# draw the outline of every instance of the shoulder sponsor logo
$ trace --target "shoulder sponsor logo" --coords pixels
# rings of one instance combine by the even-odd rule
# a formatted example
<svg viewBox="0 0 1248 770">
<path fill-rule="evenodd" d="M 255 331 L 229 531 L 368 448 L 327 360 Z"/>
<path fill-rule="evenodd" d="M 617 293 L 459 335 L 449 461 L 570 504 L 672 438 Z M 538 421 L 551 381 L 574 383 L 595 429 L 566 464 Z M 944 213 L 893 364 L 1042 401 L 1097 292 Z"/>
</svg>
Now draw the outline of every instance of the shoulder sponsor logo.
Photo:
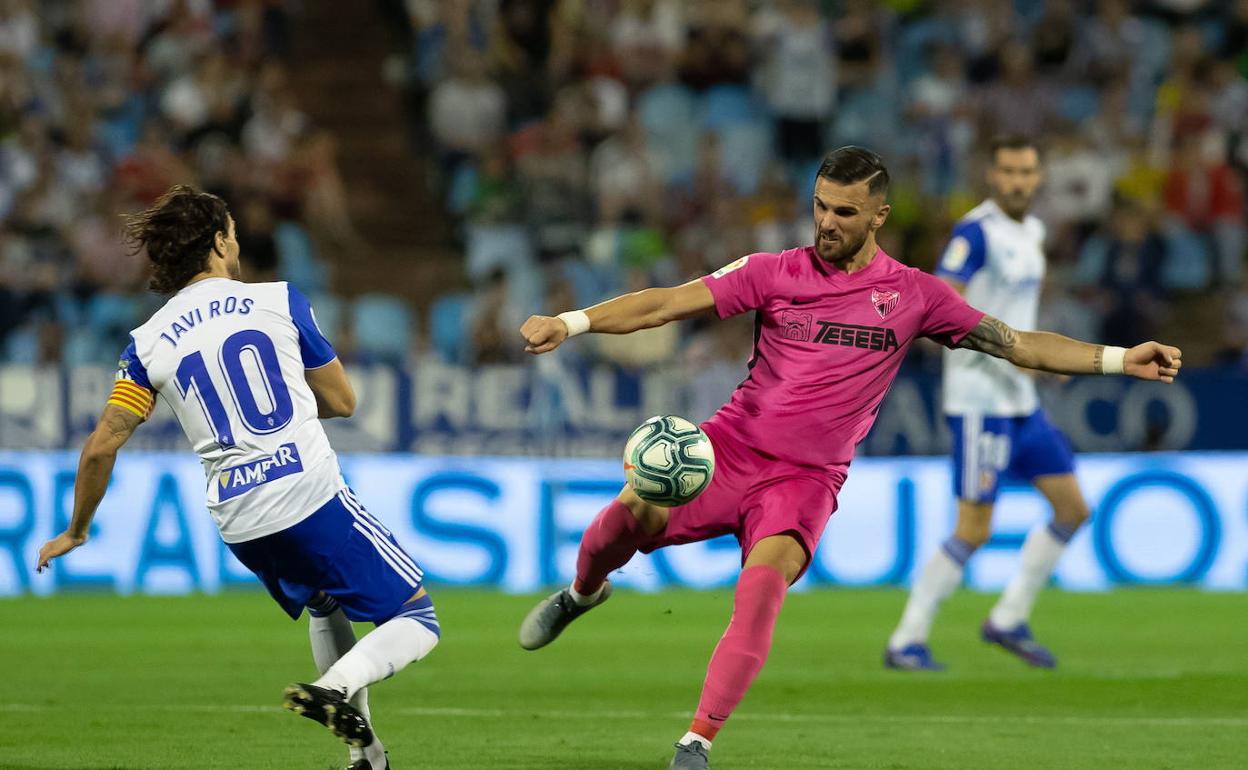
<svg viewBox="0 0 1248 770">
<path fill-rule="evenodd" d="M 740 258 L 724 266 L 712 273 L 712 277 L 718 279 L 729 273 L 744 267 L 748 261 L 748 255 Z"/>
<path fill-rule="evenodd" d="M 271 481 L 302 472 L 303 467 L 296 445 L 292 442 L 280 446 L 272 455 L 235 467 L 225 469 L 218 474 L 219 492 L 218 501 L 226 501 Z"/>
<path fill-rule="evenodd" d="M 949 243 L 942 257 L 941 264 L 942 269 L 956 272 L 963 267 L 970 253 L 970 244 L 967 238 L 963 236 L 956 236 Z"/>
</svg>

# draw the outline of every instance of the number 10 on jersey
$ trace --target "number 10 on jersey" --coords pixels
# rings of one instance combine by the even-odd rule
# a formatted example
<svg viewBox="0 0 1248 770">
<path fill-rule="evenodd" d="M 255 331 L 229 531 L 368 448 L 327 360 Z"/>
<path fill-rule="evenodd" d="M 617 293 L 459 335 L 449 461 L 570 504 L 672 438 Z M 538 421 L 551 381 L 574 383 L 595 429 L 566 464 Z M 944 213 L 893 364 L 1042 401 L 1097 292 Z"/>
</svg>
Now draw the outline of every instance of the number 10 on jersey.
<svg viewBox="0 0 1248 770">
<path fill-rule="evenodd" d="M 268 336 L 257 330 L 241 330 L 224 340 L 218 356 L 220 370 L 227 385 L 235 411 L 246 429 L 257 436 L 272 433 L 285 427 L 293 417 L 293 404 L 288 387 L 282 376 L 275 346 Z M 206 362 L 200 350 L 182 358 L 176 373 L 176 383 L 183 400 L 194 394 L 215 436 L 217 443 L 223 447 L 233 447 L 236 443 L 230 416 L 209 375 Z M 267 403 L 261 405 L 247 371 L 248 367 L 257 375 L 261 393 L 267 396 Z"/>
</svg>

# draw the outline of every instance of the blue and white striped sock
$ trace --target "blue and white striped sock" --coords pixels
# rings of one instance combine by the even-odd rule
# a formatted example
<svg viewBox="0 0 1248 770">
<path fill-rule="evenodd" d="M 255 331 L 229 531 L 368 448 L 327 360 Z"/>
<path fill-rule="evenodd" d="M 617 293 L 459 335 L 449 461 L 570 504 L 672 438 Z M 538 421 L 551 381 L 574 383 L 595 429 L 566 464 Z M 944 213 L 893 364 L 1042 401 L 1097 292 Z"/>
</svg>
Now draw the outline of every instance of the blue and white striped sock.
<svg viewBox="0 0 1248 770">
<path fill-rule="evenodd" d="M 423 625 L 433 633 L 440 638 L 440 624 L 437 618 L 432 599 L 428 594 L 422 597 L 404 604 L 395 617 L 405 617 L 415 620 Z"/>
<path fill-rule="evenodd" d="M 1021 550 L 1019 567 L 989 616 L 989 621 L 998 629 L 1009 630 L 1017 627 L 1028 620 L 1038 594 L 1048 582 L 1067 544 L 1079 527 L 1052 522 L 1048 524 L 1036 524 L 1029 533 Z"/>
<path fill-rule="evenodd" d="M 398 615 L 383 623 L 362 638 L 313 684 L 344 692 L 349 699 L 362 689 L 373 683 L 390 677 L 411 663 L 423 659 L 438 643 L 440 636 L 440 626 L 433 611 L 432 602 L 427 596 L 404 605 Z"/>
<path fill-rule="evenodd" d="M 925 643 L 940 605 L 961 582 L 965 564 L 976 550 L 977 546 L 951 535 L 931 557 L 912 587 L 910 596 L 898 626 L 889 640 L 889 649 L 898 650 L 915 643 Z"/>
</svg>

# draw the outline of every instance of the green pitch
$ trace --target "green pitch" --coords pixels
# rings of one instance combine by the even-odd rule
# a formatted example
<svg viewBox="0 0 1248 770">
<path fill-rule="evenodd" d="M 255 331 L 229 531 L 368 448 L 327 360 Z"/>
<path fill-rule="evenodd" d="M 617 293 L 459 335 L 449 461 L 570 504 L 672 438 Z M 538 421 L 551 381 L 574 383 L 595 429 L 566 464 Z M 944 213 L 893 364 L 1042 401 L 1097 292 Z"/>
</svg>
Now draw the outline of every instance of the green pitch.
<svg viewBox="0 0 1248 770">
<path fill-rule="evenodd" d="M 711 752 L 714 770 L 818 768 L 1132 768 L 1243 768 L 1248 738 L 1248 595 L 1153 590 L 1091 595 L 1044 595 L 1033 626 L 1061 658 L 1058 672 L 1037 672 L 977 640 L 977 628 L 993 597 L 962 593 L 950 600 L 932 642 L 951 672 L 921 676 L 882 670 L 879 653 L 905 598 L 897 591 L 819 591 L 790 597 L 782 613 L 771 660 Z M 122 768 L 323 769 L 345 764 L 345 752 L 322 727 L 276 707 L 284 684 L 313 676 L 304 620 L 293 624 L 260 592 L 210 597 L 161 598 L 78 596 L 0 601 L 0 768 L 102 770 Z M 619 593 L 546 650 L 525 654 L 514 641 L 517 624 L 534 598 L 433 588 L 445 638 L 430 659 L 373 688 L 374 719 L 396 769 L 662 770 L 695 705 L 707 658 L 728 619 L 730 592 Z"/>
</svg>

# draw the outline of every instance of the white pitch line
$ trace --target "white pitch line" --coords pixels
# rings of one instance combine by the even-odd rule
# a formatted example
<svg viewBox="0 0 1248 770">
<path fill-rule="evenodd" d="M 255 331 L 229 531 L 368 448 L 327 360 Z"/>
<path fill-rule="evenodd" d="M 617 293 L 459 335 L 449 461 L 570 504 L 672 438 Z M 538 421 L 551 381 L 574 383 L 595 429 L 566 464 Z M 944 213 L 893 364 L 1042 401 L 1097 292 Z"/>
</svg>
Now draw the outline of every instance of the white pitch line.
<svg viewBox="0 0 1248 770">
<path fill-rule="evenodd" d="M 1209 717 L 1187 716 L 1163 717 L 1100 717 L 1048 715 L 870 715 L 795 713 L 741 713 L 733 716 L 734 721 L 805 723 L 824 723 L 977 724 L 1085 725 L 1139 727 L 1248 727 L 1248 717 Z M 407 716 L 466 718 L 510 718 L 581 719 L 588 715 L 585 711 L 562 710 L 488 709 L 441 707 L 397 707 L 384 712 Z M 155 711 L 177 711 L 219 713 L 249 713 L 276 714 L 283 711 L 280 707 L 258 705 L 148 704 L 95 704 L 92 709 Z M 689 712 L 656 712 L 619 710 L 592 712 L 592 716 L 601 719 L 687 719 Z M 58 710 L 62 707 L 45 704 L 0 703 L 0 712 L 44 712 Z"/>
</svg>

